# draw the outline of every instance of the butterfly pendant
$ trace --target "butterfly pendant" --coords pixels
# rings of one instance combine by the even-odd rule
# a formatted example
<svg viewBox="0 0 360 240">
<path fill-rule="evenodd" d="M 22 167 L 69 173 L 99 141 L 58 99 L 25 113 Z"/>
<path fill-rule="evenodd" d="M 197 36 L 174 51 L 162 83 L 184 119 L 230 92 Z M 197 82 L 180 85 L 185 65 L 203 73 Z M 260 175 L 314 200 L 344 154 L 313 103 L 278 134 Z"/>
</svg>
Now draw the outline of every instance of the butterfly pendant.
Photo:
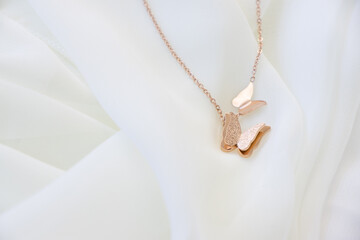
<svg viewBox="0 0 360 240">
<path fill-rule="evenodd" d="M 243 90 L 234 98 L 232 102 L 233 106 L 239 108 L 238 115 L 232 112 L 226 113 L 224 119 L 223 138 L 221 144 L 221 149 L 226 152 L 229 152 L 237 149 L 239 153 L 242 157 L 250 157 L 252 153 L 259 143 L 262 138 L 266 132 L 270 130 L 270 126 L 268 126 L 264 123 L 257 124 L 244 132 L 241 131 L 241 127 L 239 121 L 239 115 L 244 115 L 249 113 L 253 111 L 262 106 L 266 105 L 266 101 L 256 100 L 251 100 L 253 93 L 253 84 L 251 81 L 248 86 Z"/>
</svg>

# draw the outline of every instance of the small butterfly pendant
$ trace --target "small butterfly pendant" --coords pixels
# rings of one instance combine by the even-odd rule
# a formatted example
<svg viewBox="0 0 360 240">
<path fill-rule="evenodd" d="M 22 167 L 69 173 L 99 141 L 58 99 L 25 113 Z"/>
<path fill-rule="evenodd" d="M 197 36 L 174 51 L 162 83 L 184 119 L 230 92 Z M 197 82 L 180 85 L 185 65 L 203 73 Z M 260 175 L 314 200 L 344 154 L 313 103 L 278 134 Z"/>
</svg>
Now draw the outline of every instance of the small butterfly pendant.
<svg viewBox="0 0 360 240">
<path fill-rule="evenodd" d="M 253 93 L 253 84 L 251 81 L 248 86 L 243 90 L 234 98 L 232 102 L 233 106 L 238 107 L 240 112 L 237 114 L 231 112 L 226 114 L 225 113 L 224 121 L 223 138 L 221 144 L 221 149 L 226 152 L 232 151 L 237 148 L 239 153 L 242 157 L 250 157 L 252 153 L 259 143 L 261 139 L 268 130 L 270 130 L 270 126 L 268 126 L 264 123 L 257 124 L 246 131 L 242 133 L 241 128 L 239 121 L 239 115 L 244 115 L 249 113 L 264 105 L 266 105 L 266 101 L 256 100 L 251 100 Z"/>
</svg>

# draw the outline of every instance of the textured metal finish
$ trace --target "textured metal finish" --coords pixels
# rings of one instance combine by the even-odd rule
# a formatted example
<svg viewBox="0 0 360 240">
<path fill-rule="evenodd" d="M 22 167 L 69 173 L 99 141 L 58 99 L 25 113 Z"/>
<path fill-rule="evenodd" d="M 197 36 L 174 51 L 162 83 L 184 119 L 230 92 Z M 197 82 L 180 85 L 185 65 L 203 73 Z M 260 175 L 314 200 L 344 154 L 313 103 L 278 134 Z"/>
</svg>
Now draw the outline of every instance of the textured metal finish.
<svg viewBox="0 0 360 240">
<path fill-rule="evenodd" d="M 250 157 L 252 153 L 259 143 L 264 134 L 271 128 L 264 123 L 260 123 L 252 127 L 246 131 L 242 133 L 241 131 L 241 127 L 239 122 L 238 115 L 233 113 L 226 113 L 225 116 L 225 123 L 223 131 L 223 138 L 221 144 L 221 149 L 226 152 L 232 151 L 237 148 L 239 153 L 242 157 Z"/>
<path fill-rule="evenodd" d="M 241 129 L 238 118 L 238 115 L 234 114 L 233 112 L 225 114 L 225 124 L 223 130 L 223 137 L 221 145 L 221 149 L 226 152 L 234 150 L 239 139 L 241 134 Z"/>
<path fill-rule="evenodd" d="M 265 125 L 261 127 L 257 133 L 255 138 L 251 143 L 248 149 L 244 151 L 239 148 L 238 151 L 239 155 L 246 158 L 251 156 L 253 152 L 257 147 L 259 145 L 260 141 L 264 135 L 270 128 L 270 127 Z"/>
<path fill-rule="evenodd" d="M 260 4 L 260 0 L 256 0 L 257 31 L 258 33 L 258 48 L 257 53 L 251 74 L 250 81 L 247 87 L 243 90 L 233 99 L 232 104 L 240 109 L 237 114 L 233 113 L 228 113 L 224 116 L 221 108 L 217 103 L 216 99 L 212 96 L 208 90 L 195 76 L 189 68 L 176 52 L 163 32 L 152 11 L 147 0 L 143 0 L 144 5 L 158 33 L 171 54 L 195 84 L 209 99 L 219 115 L 224 127 L 223 132 L 223 138 L 221 144 L 221 150 L 228 152 L 237 148 L 239 150 L 239 154 L 244 157 L 249 157 L 266 131 L 270 129 L 270 127 L 263 124 L 257 125 L 247 131 L 243 134 L 241 134 L 241 129 L 238 118 L 240 115 L 244 115 L 253 111 L 261 106 L 265 105 L 266 101 L 251 101 L 254 88 L 253 84 L 257 70 L 258 65 L 263 46 L 262 30 L 261 26 L 262 24 Z"/>
<path fill-rule="evenodd" d="M 237 147 L 242 151 L 245 151 L 249 149 L 251 145 L 252 141 L 253 142 L 260 131 L 265 125 L 263 122 L 252 127 L 245 132 L 241 134 L 239 139 L 237 143 Z"/>
</svg>

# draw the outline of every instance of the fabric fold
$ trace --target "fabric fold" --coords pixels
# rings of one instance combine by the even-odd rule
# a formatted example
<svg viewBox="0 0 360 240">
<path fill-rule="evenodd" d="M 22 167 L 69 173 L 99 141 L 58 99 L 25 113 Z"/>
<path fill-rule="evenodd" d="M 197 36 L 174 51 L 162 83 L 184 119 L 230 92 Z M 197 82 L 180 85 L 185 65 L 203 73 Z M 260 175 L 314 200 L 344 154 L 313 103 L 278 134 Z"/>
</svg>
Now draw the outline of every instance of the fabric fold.
<svg viewBox="0 0 360 240">
<path fill-rule="evenodd" d="M 247 129 L 261 121 L 271 126 L 271 130 L 263 139 L 251 159 L 242 159 L 237 154 L 220 152 L 221 124 L 214 108 L 196 87 L 166 48 L 153 25 L 141 1 L 116 1 L 88 2 L 80 0 L 58 1 L 31 0 L 30 3 L 56 40 L 62 45 L 70 64 L 62 64 L 54 55 L 44 53 L 44 61 L 51 58 L 56 66 L 44 76 L 44 84 L 57 84 L 63 78 L 46 79 L 59 70 L 69 82 L 57 99 L 100 121 L 94 122 L 75 112 L 31 95 L 30 91 L 21 92 L 21 98 L 17 99 L 11 95 L 19 96 L 19 89 L 0 88 L 9 103 L 1 105 L 12 118 L 4 126 L 13 126 L 0 132 L 14 136 L 18 133 L 27 151 L 36 153 L 49 142 L 52 147 L 43 158 L 54 165 L 66 163 L 68 168 L 83 158 L 79 163 L 42 191 L 1 216 L 0 224 L 7 227 L 3 234 L 6 239 L 20 239 L 30 231 L 34 239 L 63 239 L 67 237 L 94 239 L 105 236 L 109 239 L 142 239 L 147 233 L 148 239 L 203 239 L 210 240 L 227 239 L 330 239 L 331 227 L 335 225 L 336 208 L 332 208 L 332 215 L 324 214 L 336 200 L 333 179 L 347 155 L 347 142 L 352 133 L 360 100 L 359 72 L 358 42 L 360 35 L 357 29 L 359 4 L 355 1 L 268 1 L 263 3 L 264 54 L 261 59 L 255 83 L 254 99 L 265 100 L 268 104 L 250 115 L 240 119 L 241 128 Z M 230 102 L 248 82 L 257 46 L 254 36 L 255 17 L 255 2 L 208 0 L 170 2 L 161 0 L 148 1 L 162 29 L 175 50 L 199 80 L 206 86 L 225 112 L 235 111 Z M 45 138 L 34 144 L 25 141 L 25 133 L 36 135 L 51 133 L 56 139 Z M 74 83 L 77 76 L 69 73 L 68 65 L 73 63 L 87 84 Z M 32 88 L 39 82 L 27 83 L 25 75 L 18 75 L 18 80 Z M 31 103 L 37 114 L 27 113 L 24 101 Z M 93 112 L 86 104 L 93 104 L 96 99 L 104 110 L 97 106 Z M 31 73 L 42 72 L 38 64 L 31 65 L 28 60 L 25 65 L 37 68 Z M 8 79 L 17 73 L 9 73 L 6 66 L 4 73 Z M 115 134 L 114 125 L 121 127 L 121 133 Z M 48 232 L 36 226 L 48 225 Z M 12 110 L 22 106 L 16 116 Z M 44 45 L 29 37 L 29 42 Z M 349 238 L 356 236 L 357 231 L 349 233 Z M 116 123 L 111 124 L 104 112 Z M 20 53 L 12 65 L 21 59 Z M 60 153 L 61 158 L 50 159 Z M 64 133 L 60 139 L 55 133 Z M 65 93 L 74 94 L 72 99 Z M 55 237 L 53 232 L 62 232 Z M 84 158 L 95 147 L 94 152 Z"/>
</svg>

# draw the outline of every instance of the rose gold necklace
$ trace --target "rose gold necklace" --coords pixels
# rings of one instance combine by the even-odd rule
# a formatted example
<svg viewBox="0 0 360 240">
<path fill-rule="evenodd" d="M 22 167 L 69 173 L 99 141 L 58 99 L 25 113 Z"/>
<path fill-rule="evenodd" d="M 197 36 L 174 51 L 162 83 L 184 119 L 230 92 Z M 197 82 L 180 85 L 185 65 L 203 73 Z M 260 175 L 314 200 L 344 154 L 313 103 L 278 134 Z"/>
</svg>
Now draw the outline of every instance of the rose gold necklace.
<svg viewBox="0 0 360 240">
<path fill-rule="evenodd" d="M 218 113 L 223 124 L 223 136 L 221 144 L 221 149 L 226 152 L 229 152 L 235 149 L 238 149 L 238 153 L 243 157 L 249 157 L 257 146 L 265 133 L 270 130 L 270 126 L 265 125 L 265 123 L 261 123 L 254 126 L 242 133 L 239 121 L 239 116 L 249 113 L 266 104 L 266 102 L 261 100 L 252 100 L 253 91 L 256 72 L 260 57 L 263 47 L 261 10 L 260 5 L 260 0 L 256 0 L 257 31 L 258 35 L 258 48 L 255 60 L 251 73 L 250 81 L 247 87 L 240 92 L 232 101 L 233 106 L 238 108 L 238 113 L 229 112 L 224 115 L 220 107 L 217 103 L 215 99 L 199 80 L 195 76 L 175 51 L 160 27 L 151 9 L 147 0 L 143 0 L 144 5 L 155 27 L 161 38 L 172 55 L 193 81 L 203 92 L 208 97 Z"/>
</svg>

